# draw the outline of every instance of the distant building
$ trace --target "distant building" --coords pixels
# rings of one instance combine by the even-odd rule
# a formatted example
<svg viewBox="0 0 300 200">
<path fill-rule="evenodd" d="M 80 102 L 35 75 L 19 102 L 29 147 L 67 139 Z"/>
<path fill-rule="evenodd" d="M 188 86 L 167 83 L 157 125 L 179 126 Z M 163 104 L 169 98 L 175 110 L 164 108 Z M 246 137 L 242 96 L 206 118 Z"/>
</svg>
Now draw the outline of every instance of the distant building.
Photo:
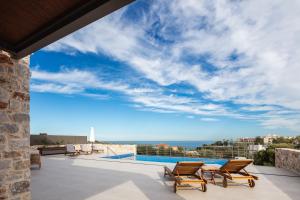
<svg viewBox="0 0 300 200">
<path fill-rule="evenodd" d="M 268 134 L 267 136 L 263 137 L 264 144 L 267 145 L 272 144 L 274 139 L 276 139 L 280 137 L 281 136 L 279 136 L 275 134 Z"/>
<path fill-rule="evenodd" d="M 185 154 L 189 156 L 195 156 L 199 155 L 197 151 L 185 151 Z"/>
<path fill-rule="evenodd" d="M 241 142 L 250 143 L 254 143 L 255 142 L 255 138 L 251 138 L 246 137 L 242 138 L 238 138 L 240 139 L 237 141 Z"/>
<path fill-rule="evenodd" d="M 178 151 L 179 150 L 177 146 L 172 146 L 171 149 L 172 147 L 172 151 Z"/>
<path fill-rule="evenodd" d="M 252 145 L 252 144 L 248 146 L 248 150 L 250 154 L 252 154 L 259 151 L 264 150 L 266 150 L 266 147 L 263 145 Z"/>
<path fill-rule="evenodd" d="M 166 149 L 170 147 L 169 146 L 168 144 L 157 144 L 156 147 L 158 148 L 162 148 Z"/>
</svg>

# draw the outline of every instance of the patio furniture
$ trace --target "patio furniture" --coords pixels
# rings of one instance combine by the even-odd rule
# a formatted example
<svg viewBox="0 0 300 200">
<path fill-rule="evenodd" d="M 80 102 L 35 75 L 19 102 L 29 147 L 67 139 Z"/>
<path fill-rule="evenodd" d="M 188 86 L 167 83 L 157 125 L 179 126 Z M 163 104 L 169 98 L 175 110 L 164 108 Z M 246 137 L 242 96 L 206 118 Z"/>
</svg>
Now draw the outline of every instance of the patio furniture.
<svg viewBox="0 0 300 200">
<path fill-rule="evenodd" d="M 92 148 L 90 144 L 82 144 L 80 145 L 81 149 L 81 152 L 88 154 L 91 154 L 92 152 Z"/>
<path fill-rule="evenodd" d="M 227 185 L 227 179 L 234 180 L 239 179 L 244 179 L 248 180 L 249 187 L 253 188 L 255 185 L 255 184 L 254 180 L 258 180 L 258 177 L 250 174 L 244 168 L 253 162 L 253 160 L 247 159 L 243 160 L 239 159 L 240 160 L 230 160 L 221 167 L 220 168 L 216 173 L 217 173 L 222 176 L 223 176 L 223 185 L 226 189 Z"/>
<path fill-rule="evenodd" d="M 104 153 L 105 147 L 103 145 L 99 144 L 94 144 L 92 145 L 93 147 L 93 151 L 97 152 L 98 153 Z"/>
<path fill-rule="evenodd" d="M 39 147 L 38 150 L 40 151 L 40 155 L 49 155 L 64 154 L 66 153 L 66 149 L 65 146 L 60 146 L 62 145 L 58 146 L 54 145 L 55 146 L 51 146 Z"/>
<path fill-rule="evenodd" d="M 207 173 L 209 173 L 211 177 L 210 180 L 214 183 L 212 184 L 216 184 L 215 181 L 214 176 L 215 178 L 215 175 L 219 169 L 219 167 L 211 165 L 205 165 L 201 167 L 201 174 L 202 178 L 204 178 L 204 174 Z"/>
<path fill-rule="evenodd" d="M 75 144 L 74 146 L 76 153 L 76 154 L 80 154 L 81 150 L 81 145 L 79 144 Z"/>
<path fill-rule="evenodd" d="M 31 149 L 30 152 L 30 164 L 33 165 L 38 165 L 39 169 L 41 168 L 41 161 L 40 152 L 37 150 Z"/>
<path fill-rule="evenodd" d="M 78 151 L 76 151 L 75 146 L 72 144 L 67 144 L 66 147 L 66 153 L 64 154 L 68 155 L 66 154 L 73 155 L 77 155 L 78 153 Z"/>
<path fill-rule="evenodd" d="M 169 176 L 175 180 L 174 187 L 174 192 L 176 193 L 178 189 L 183 188 L 186 186 L 183 184 L 200 184 L 201 186 L 201 190 L 205 193 L 207 189 L 206 185 L 207 181 L 201 177 L 198 173 L 198 170 L 205 164 L 202 162 L 177 162 L 177 163 L 173 170 L 170 170 L 166 165 L 164 168 L 164 177 L 168 175 Z"/>
</svg>

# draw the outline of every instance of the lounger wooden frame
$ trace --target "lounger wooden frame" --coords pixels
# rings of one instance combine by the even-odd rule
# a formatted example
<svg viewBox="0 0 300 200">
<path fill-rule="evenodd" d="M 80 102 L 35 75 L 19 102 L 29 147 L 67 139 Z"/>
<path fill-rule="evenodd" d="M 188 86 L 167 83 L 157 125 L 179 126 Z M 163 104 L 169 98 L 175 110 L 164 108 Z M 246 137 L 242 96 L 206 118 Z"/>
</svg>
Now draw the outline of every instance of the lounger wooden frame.
<svg viewBox="0 0 300 200">
<path fill-rule="evenodd" d="M 253 162 L 253 160 L 247 159 L 243 160 L 230 160 L 221 167 L 216 173 L 222 176 L 223 176 L 223 186 L 226 188 L 228 184 L 227 183 L 227 179 L 234 180 L 240 179 L 238 180 L 244 179 L 248 180 L 248 183 L 251 188 L 252 188 L 256 185 L 255 184 L 254 180 L 258 180 L 258 177 L 248 173 L 244 168 Z M 234 176 L 235 174 L 240 176 Z"/>
<path fill-rule="evenodd" d="M 202 162 L 177 162 L 177 163 L 173 170 L 171 170 L 167 167 L 165 165 L 164 170 L 164 177 L 168 175 L 169 176 L 174 179 L 174 192 L 176 193 L 178 189 L 186 188 L 187 187 L 183 187 L 183 184 L 195 183 L 200 184 L 202 192 L 206 192 L 207 190 L 206 183 L 208 182 L 200 176 L 198 170 L 205 164 Z"/>
</svg>

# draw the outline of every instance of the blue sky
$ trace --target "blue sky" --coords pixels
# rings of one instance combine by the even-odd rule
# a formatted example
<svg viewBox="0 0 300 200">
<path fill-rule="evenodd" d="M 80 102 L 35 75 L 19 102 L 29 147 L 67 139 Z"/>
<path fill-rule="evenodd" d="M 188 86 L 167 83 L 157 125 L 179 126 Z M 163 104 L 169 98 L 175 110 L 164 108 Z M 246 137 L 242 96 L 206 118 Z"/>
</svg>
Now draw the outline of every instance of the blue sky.
<svg viewBox="0 0 300 200">
<path fill-rule="evenodd" d="M 42 49 L 31 56 L 31 132 L 35 134 L 42 132 L 54 134 L 88 135 L 90 125 L 95 127 L 97 139 L 104 140 L 204 140 L 255 136 L 270 133 L 277 133 L 283 135 L 295 135 L 300 133 L 300 80 L 298 76 L 300 57 L 299 47 L 300 35 L 299 3 L 292 1 L 287 4 L 285 1 L 200 1 L 196 0 L 178 1 L 153 1 L 139 0 Z"/>
</svg>

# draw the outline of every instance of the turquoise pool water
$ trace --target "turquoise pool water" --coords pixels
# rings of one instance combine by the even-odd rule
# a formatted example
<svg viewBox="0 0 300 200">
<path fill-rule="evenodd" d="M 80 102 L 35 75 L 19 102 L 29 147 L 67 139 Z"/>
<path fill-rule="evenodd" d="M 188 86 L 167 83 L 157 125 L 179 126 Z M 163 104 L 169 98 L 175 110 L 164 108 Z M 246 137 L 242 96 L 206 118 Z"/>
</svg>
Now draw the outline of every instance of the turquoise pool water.
<svg viewBox="0 0 300 200">
<path fill-rule="evenodd" d="M 138 155 L 134 156 L 133 154 L 120 154 L 122 155 L 109 156 L 104 158 L 116 159 L 131 158 L 132 158 L 138 161 L 158 162 L 170 163 L 174 163 L 182 161 L 201 161 L 207 164 L 217 164 L 222 165 L 226 163 L 228 161 L 225 159 L 219 159 L 201 158 L 182 157 L 178 157 L 160 156 L 140 155 Z"/>
</svg>

